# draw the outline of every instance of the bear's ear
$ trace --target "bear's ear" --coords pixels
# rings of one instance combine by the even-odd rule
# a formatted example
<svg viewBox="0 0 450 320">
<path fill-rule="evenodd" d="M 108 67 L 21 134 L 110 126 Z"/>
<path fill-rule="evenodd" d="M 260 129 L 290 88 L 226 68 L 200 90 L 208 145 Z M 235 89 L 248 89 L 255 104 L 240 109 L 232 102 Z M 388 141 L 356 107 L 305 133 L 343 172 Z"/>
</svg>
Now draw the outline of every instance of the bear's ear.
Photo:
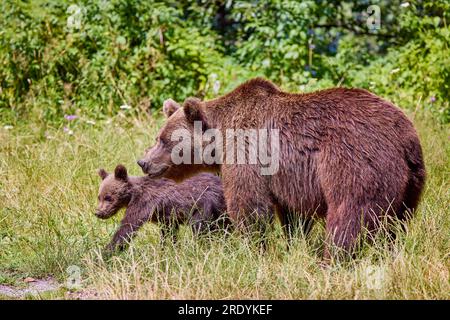
<svg viewBox="0 0 450 320">
<path fill-rule="evenodd" d="M 127 181 L 128 179 L 127 169 L 122 165 L 120 164 L 116 166 L 114 173 L 115 178 L 119 180 Z"/>
<path fill-rule="evenodd" d="M 180 105 L 172 99 L 168 99 L 164 101 L 163 106 L 163 111 L 165 115 L 167 118 L 169 117 L 180 108 Z"/>
<path fill-rule="evenodd" d="M 183 104 L 183 108 L 186 118 L 188 122 L 193 123 L 196 121 L 201 121 L 202 123 L 202 127 L 204 130 L 208 127 L 207 126 L 206 118 L 203 111 L 201 107 L 201 100 L 197 98 L 187 98 Z"/>
<path fill-rule="evenodd" d="M 98 173 L 98 174 L 101 178 L 103 181 L 108 175 L 108 173 L 103 169 L 99 169 L 97 173 Z"/>
</svg>

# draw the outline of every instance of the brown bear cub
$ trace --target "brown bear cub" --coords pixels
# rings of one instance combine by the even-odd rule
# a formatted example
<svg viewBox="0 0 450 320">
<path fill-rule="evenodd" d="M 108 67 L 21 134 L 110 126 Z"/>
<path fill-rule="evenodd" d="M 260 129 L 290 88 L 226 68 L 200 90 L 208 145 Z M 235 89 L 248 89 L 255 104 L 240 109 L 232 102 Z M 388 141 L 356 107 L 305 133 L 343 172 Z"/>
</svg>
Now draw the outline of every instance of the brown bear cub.
<svg viewBox="0 0 450 320">
<path fill-rule="evenodd" d="M 163 107 L 168 119 L 157 136 L 156 144 L 148 150 L 139 163 L 145 173 L 155 178 L 164 177 L 180 181 L 202 171 L 215 171 L 221 173 L 228 215 L 239 226 L 245 227 L 260 219 L 270 220 L 278 213 L 288 237 L 291 237 L 292 221 L 301 221 L 303 226 L 311 226 L 314 216 L 326 219 L 327 242 L 344 251 L 352 251 L 364 228 L 371 234 L 381 229 L 386 218 L 396 217 L 404 221 L 417 206 L 425 183 L 425 169 L 420 142 L 412 123 L 398 107 L 368 91 L 361 89 L 333 88 L 310 93 L 292 93 L 284 92 L 267 80 L 256 78 L 241 85 L 226 95 L 207 101 L 189 97 L 182 106 L 169 99 Z M 217 150 L 223 150 L 218 162 L 204 161 L 175 163 L 170 155 L 177 152 L 178 140 L 172 140 L 174 133 L 185 132 L 186 138 L 204 136 L 211 132 L 219 132 L 223 138 L 239 131 L 261 133 L 257 141 L 264 138 L 263 132 L 272 137 L 267 144 L 269 150 L 260 149 L 263 155 L 269 154 L 275 169 L 271 174 L 262 174 L 267 157 L 259 155 L 256 162 L 237 163 L 234 159 L 238 148 L 226 138 L 213 140 Z M 195 143 L 187 144 L 190 150 L 183 150 L 183 155 L 198 154 L 203 150 L 211 150 L 211 141 L 204 138 L 197 147 Z M 248 146 L 255 145 L 250 138 L 244 137 Z M 329 251 L 325 251 L 325 257 L 329 257 Z"/>
<path fill-rule="evenodd" d="M 221 182 L 219 177 L 212 174 L 200 174 L 179 184 L 167 179 L 153 179 L 147 176 L 140 177 L 128 176 L 126 168 L 122 165 L 117 165 L 114 174 L 108 174 L 104 169 L 100 169 L 98 173 L 102 180 L 99 190 L 97 211 L 96 216 L 102 219 L 107 219 L 114 215 L 122 208 L 126 207 L 126 212 L 119 228 L 114 235 L 106 250 L 111 251 L 124 248 L 125 244 L 133 237 L 138 229 L 147 221 L 161 224 L 161 239 L 164 240 L 170 234 L 174 242 L 179 224 L 190 224 L 195 235 L 213 230 L 222 223 L 226 223 L 226 219 L 222 216 L 225 211 L 225 204 Z"/>
</svg>

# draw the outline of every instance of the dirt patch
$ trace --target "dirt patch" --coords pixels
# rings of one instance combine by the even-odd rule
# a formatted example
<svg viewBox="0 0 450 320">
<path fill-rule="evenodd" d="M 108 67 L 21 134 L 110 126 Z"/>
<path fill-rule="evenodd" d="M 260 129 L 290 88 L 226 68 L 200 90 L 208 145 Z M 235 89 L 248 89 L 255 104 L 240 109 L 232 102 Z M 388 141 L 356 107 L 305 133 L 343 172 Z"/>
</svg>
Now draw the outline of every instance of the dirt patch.
<svg viewBox="0 0 450 320">
<path fill-rule="evenodd" d="M 12 298 L 23 298 L 28 295 L 32 295 L 34 296 L 39 295 L 44 292 L 55 291 L 59 289 L 61 285 L 52 277 L 49 277 L 45 279 L 38 279 L 26 278 L 23 282 L 27 285 L 23 288 L 19 288 L 7 285 L 0 285 L 0 295 Z"/>
<path fill-rule="evenodd" d="M 67 299 L 80 300 L 92 300 L 99 299 L 98 294 L 96 291 L 90 289 L 86 289 L 84 290 L 80 290 L 72 292 L 66 292 L 66 295 L 65 295 Z"/>
<path fill-rule="evenodd" d="M 0 297 L 5 297 L 15 299 L 22 299 L 28 296 L 38 296 L 44 293 L 55 292 L 60 289 L 65 287 L 59 283 L 52 277 L 50 277 L 43 279 L 25 278 L 23 281 L 23 286 L 21 287 L 0 284 Z M 98 299 L 98 294 L 95 290 L 89 289 L 82 289 L 80 290 L 71 291 L 69 290 L 60 296 L 63 299 L 85 300 L 89 300 Z"/>
</svg>

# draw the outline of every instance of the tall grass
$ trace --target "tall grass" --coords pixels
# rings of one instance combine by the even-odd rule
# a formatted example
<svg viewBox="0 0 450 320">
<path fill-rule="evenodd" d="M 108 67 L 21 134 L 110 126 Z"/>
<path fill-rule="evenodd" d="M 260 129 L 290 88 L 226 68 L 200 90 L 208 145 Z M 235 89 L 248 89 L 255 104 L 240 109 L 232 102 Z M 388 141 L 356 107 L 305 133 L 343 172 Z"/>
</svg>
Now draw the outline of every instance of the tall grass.
<svg viewBox="0 0 450 320">
<path fill-rule="evenodd" d="M 60 128 L 46 128 L 40 124 L 22 125 L 9 130 L 0 128 L 0 283 L 13 283 L 26 276 L 43 277 L 51 274 L 63 283 L 68 279 L 67 267 L 74 265 L 81 267 L 82 290 L 97 292 L 99 298 L 123 299 L 210 298 L 357 299 L 385 298 L 390 299 L 450 299 L 449 261 L 450 257 L 449 174 L 449 127 L 439 126 L 420 115 L 414 120 L 422 141 L 428 174 L 426 190 L 420 207 L 404 232 L 391 245 L 381 238 L 372 245 L 365 245 L 356 259 L 344 264 L 335 263 L 328 268 L 320 268 L 324 231 L 323 223 L 316 224 L 309 238 L 299 237 L 289 252 L 278 224 L 271 233 L 267 252 L 261 253 L 256 245 L 247 239 L 235 234 L 227 236 L 219 234 L 197 241 L 188 228 L 182 228 L 179 243 L 164 248 L 160 246 L 157 225 L 146 224 L 126 251 L 107 260 L 102 258 L 101 249 L 110 239 L 122 214 L 108 221 L 99 220 L 94 215 L 99 180 L 95 170 L 101 166 L 111 171 L 117 163 L 124 163 L 133 175 L 141 174 L 135 161 L 152 140 L 160 124 L 155 120 L 118 117 L 111 121 L 90 125 L 78 119 L 70 125 L 73 135 Z"/>
</svg>

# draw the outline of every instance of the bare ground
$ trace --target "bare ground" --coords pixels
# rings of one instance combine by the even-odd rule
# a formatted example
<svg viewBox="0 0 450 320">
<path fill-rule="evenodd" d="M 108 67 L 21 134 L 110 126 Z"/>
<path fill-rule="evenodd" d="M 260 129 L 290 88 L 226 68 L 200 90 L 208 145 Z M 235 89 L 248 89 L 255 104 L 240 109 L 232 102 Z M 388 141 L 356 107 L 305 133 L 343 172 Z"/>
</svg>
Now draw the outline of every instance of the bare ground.
<svg viewBox="0 0 450 320">
<path fill-rule="evenodd" d="M 21 288 L 16 287 L 7 285 L 0 285 L 0 296 L 4 296 L 17 299 L 24 298 L 29 295 L 34 296 L 38 296 L 45 292 L 54 291 L 58 290 L 61 286 L 53 277 L 49 277 L 44 279 L 36 279 L 28 278 L 24 279 L 25 287 Z"/>
</svg>

